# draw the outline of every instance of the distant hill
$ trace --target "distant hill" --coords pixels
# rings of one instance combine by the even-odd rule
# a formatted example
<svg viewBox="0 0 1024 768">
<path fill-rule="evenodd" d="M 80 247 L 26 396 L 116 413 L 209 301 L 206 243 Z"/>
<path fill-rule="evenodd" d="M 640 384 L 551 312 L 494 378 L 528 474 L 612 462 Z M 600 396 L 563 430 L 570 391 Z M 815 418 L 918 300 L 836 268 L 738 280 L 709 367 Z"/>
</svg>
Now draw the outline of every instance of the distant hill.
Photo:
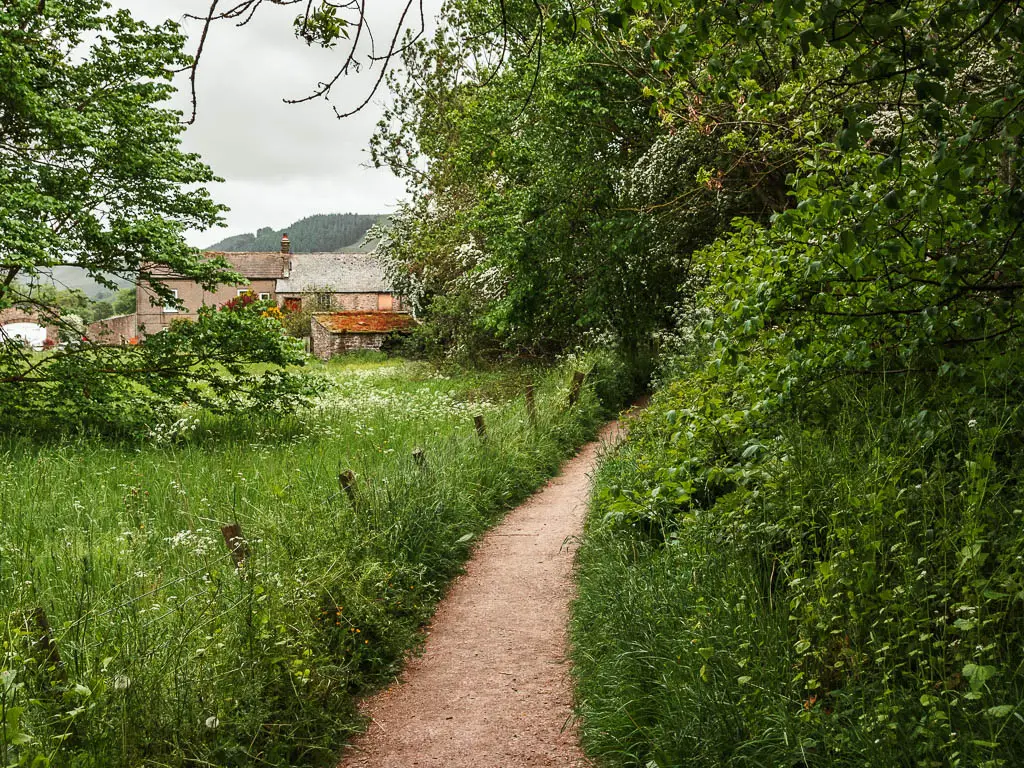
<svg viewBox="0 0 1024 768">
<path fill-rule="evenodd" d="M 68 290 L 77 289 L 81 290 L 90 298 L 96 300 L 112 296 L 115 292 L 93 280 L 85 269 L 69 265 L 52 267 L 48 270 L 48 274 L 41 275 L 36 278 L 38 282 L 51 284 L 60 290 Z M 130 282 L 110 275 L 114 283 L 121 287 L 129 287 L 134 285 Z"/>
<path fill-rule="evenodd" d="M 287 232 L 294 253 L 329 252 L 344 250 L 357 250 L 370 226 L 387 217 L 379 214 L 320 214 L 307 217 L 279 230 L 268 227 L 259 229 L 256 234 L 246 234 L 230 236 L 211 246 L 207 250 L 230 252 L 258 251 L 271 252 L 279 250 L 282 235 Z"/>
</svg>

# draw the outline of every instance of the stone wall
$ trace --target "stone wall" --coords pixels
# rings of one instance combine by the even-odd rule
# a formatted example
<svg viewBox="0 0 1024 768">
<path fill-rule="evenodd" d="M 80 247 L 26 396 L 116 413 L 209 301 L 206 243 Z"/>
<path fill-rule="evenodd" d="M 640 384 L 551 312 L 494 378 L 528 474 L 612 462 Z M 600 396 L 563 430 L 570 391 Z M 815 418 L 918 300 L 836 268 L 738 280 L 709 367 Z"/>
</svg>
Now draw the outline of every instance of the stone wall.
<svg viewBox="0 0 1024 768">
<path fill-rule="evenodd" d="M 401 298 L 389 293 L 330 293 L 330 306 L 308 306 L 308 302 L 316 302 L 315 294 L 303 293 L 281 293 L 276 296 L 282 306 L 287 299 L 298 299 L 304 303 L 303 310 L 308 309 L 315 312 L 324 311 L 405 311 Z"/>
<path fill-rule="evenodd" d="M 15 307 L 0 310 L 0 326 L 11 324 L 26 323 L 30 323 L 38 325 L 45 328 L 47 345 L 56 345 L 59 341 L 59 332 L 57 327 L 51 324 L 49 325 L 45 324 L 36 312 Z"/>
<path fill-rule="evenodd" d="M 138 338 L 138 314 L 133 314 L 117 316 L 90 323 L 87 327 L 86 335 L 89 340 L 103 345 L 117 345 L 136 342 Z"/>
<path fill-rule="evenodd" d="M 311 324 L 311 353 L 322 360 L 328 360 L 335 356 L 356 350 L 380 350 L 388 335 L 384 333 L 363 333 L 337 332 L 327 329 L 314 318 Z"/>
</svg>

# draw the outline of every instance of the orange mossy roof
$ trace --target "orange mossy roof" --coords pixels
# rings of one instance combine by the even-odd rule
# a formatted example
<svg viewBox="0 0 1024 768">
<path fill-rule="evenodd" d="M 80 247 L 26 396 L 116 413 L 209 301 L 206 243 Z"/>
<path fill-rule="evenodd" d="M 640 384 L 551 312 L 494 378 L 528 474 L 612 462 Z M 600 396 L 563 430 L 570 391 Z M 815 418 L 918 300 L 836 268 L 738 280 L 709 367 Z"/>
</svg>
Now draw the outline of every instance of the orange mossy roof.
<svg viewBox="0 0 1024 768">
<path fill-rule="evenodd" d="M 404 313 L 383 311 L 341 311 L 337 312 L 316 314 L 314 318 L 319 324 L 333 332 L 364 333 L 385 333 L 410 329 L 416 325 L 416 321 L 408 314 Z"/>
</svg>

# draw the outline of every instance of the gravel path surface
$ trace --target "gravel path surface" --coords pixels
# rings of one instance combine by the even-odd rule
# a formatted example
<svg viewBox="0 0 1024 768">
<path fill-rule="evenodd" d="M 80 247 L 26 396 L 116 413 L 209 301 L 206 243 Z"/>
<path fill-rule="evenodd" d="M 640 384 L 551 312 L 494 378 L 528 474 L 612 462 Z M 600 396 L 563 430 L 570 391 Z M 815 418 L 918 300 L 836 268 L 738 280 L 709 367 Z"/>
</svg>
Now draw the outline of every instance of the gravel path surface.
<svg viewBox="0 0 1024 768">
<path fill-rule="evenodd" d="M 593 471 L 603 444 L 619 437 L 619 424 L 612 424 L 563 466 L 562 473 L 515 510 L 481 540 L 463 575 L 456 579 L 429 626 L 423 654 L 409 661 L 401 682 L 364 702 L 364 712 L 372 719 L 367 732 L 348 747 L 338 768 L 501 768 L 536 767 L 581 768 L 589 765 L 580 750 L 572 716 L 572 693 L 567 656 L 568 606 L 573 594 L 572 568 L 577 536 L 581 534 Z"/>
</svg>

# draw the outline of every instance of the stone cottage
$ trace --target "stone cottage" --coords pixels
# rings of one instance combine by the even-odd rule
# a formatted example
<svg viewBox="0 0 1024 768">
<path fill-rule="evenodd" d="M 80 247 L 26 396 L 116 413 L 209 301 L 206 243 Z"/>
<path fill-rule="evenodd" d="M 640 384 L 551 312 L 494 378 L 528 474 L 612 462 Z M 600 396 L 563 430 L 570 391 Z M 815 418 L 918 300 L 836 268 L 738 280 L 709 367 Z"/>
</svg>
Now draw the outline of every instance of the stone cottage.
<svg viewBox="0 0 1024 768">
<path fill-rule="evenodd" d="M 401 298 L 393 293 L 391 286 L 376 258 L 370 254 L 354 253 L 311 253 L 291 255 L 287 274 L 277 282 L 277 295 L 283 309 L 295 311 L 306 309 L 327 311 L 332 310 L 397 312 L 404 310 Z M 303 306 L 309 301 L 314 303 L 313 307 Z"/>
<path fill-rule="evenodd" d="M 324 360 L 354 350 L 379 350 L 390 334 L 410 331 L 417 323 L 409 314 L 392 311 L 350 311 L 315 313 L 311 319 L 311 353 Z"/>
</svg>

